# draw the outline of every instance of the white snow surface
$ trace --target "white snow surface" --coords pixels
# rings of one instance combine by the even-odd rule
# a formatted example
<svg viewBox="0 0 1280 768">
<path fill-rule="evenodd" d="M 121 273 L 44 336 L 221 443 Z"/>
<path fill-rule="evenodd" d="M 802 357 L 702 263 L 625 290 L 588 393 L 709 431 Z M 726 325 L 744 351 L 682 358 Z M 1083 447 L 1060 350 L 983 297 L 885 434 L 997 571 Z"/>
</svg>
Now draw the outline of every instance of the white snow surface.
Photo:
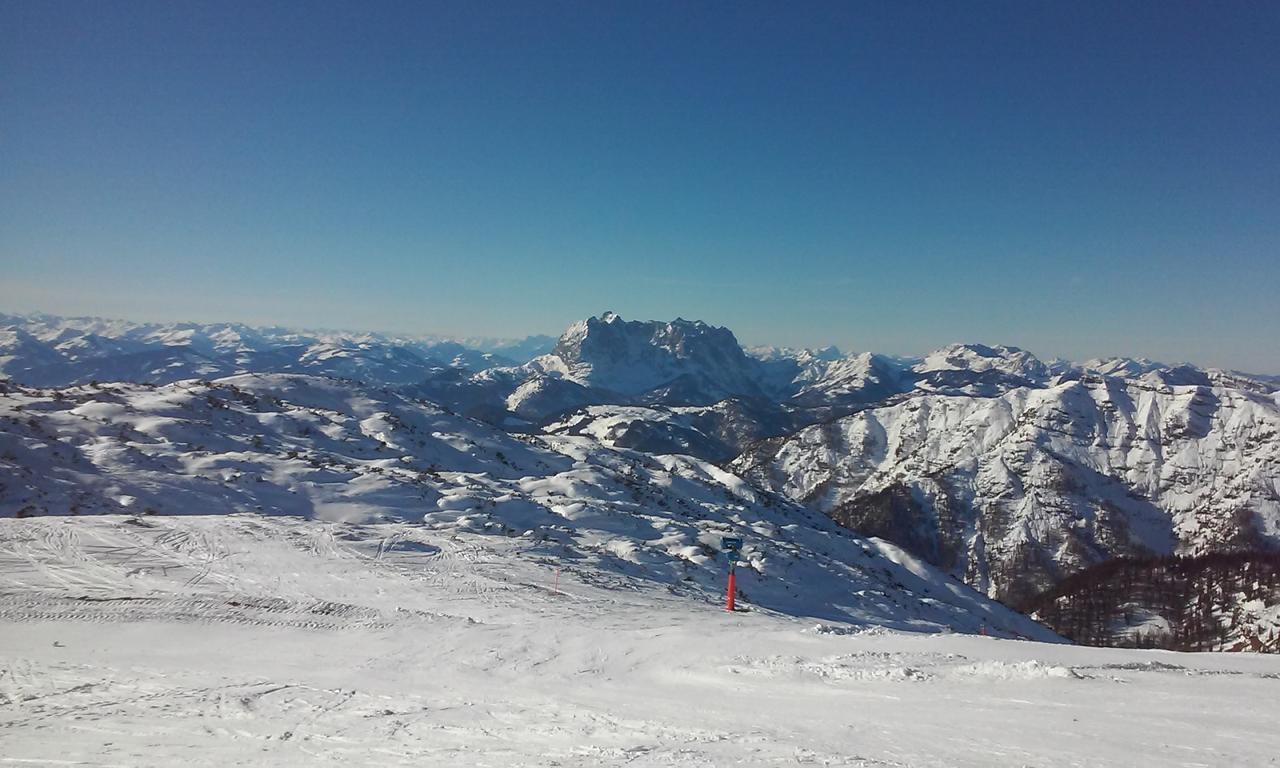
<svg viewBox="0 0 1280 768">
<path fill-rule="evenodd" d="M 209 383 L 184 382 L 158 387 L 128 384 L 89 386 L 50 391 L 15 387 L 0 396 L 0 467 L 9 479 L 0 490 L 0 514 L 27 517 L 88 514 L 199 515 L 251 512 L 349 522 L 413 521 L 434 529 L 472 531 L 518 539 L 527 555 L 580 562 L 622 582 L 652 584 L 695 601 L 716 602 L 726 561 L 719 542 L 726 536 L 741 538 L 743 601 L 757 607 L 821 619 L 921 630 L 978 632 L 985 622 L 994 634 L 1053 638 L 1043 627 L 988 599 L 884 542 L 856 536 L 818 513 L 757 489 L 711 464 L 685 456 L 654 456 L 612 449 L 584 436 L 515 436 L 387 390 L 372 390 L 349 381 L 274 374 L 237 376 Z"/>
<path fill-rule="evenodd" d="M 0 519 L 0 763 L 7 765 L 187 766 L 263 765 L 675 766 L 1266 766 L 1280 756 L 1280 659 L 1263 656 L 1095 649 L 969 635 L 910 633 L 813 621 L 760 610 L 732 613 L 571 560 L 531 557 L 522 539 L 402 522 L 355 524 L 276 515 Z"/>
</svg>

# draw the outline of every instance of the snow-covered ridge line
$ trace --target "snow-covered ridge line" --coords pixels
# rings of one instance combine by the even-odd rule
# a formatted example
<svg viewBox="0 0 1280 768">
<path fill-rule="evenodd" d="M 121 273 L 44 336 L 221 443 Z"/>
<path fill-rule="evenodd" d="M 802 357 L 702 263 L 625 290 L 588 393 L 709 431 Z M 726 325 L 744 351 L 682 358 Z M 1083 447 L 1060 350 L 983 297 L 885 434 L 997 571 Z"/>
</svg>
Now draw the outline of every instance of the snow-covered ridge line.
<svg viewBox="0 0 1280 768">
<path fill-rule="evenodd" d="M 311 376 L 268 374 L 164 385 L 115 384 L 44 390 L 5 384 L 0 392 L 0 468 L 9 480 L 0 492 L 0 516 L 112 514 L 167 515 L 250 513 L 365 523 L 411 521 L 432 529 L 514 539 L 522 556 L 560 561 L 590 578 L 628 588 L 657 589 L 707 604 L 720 600 L 725 562 L 718 542 L 728 534 L 745 540 L 740 571 L 743 600 L 756 608 L 837 621 L 928 631 L 952 630 L 1052 638 L 1044 629 L 886 543 L 853 535 L 821 515 L 745 483 L 740 477 L 688 456 L 657 457 L 606 448 L 588 437 L 516 436 L 393 391 Z"/>
<path fill-rule="evenodd" d="M 258 326 L 235 322 L 146 322 L 88 316 L 61 316 L 34 312 L 30 313 L 0 313 L 0 326 L 17 327 L 43 340 L 59 337 L 70 331 L 108 338 L 128 337 L 174 344 L 185 344 L 194 339 L 208 338 L 223 343 L 241 341 L 234 336 L 244 334 L 244 338 L 289 343 L 301 340 L 316 340 L 334 342 L 382 342 L 432 345 L 448 343 L 458 344 L 479 352 L 492 352 L 498 349 L 526 344 L 549 345 L 556 339 L 543 335 L 520 337 L 471 337 L 333 328 L 282 326 Z"/>
<path fill-rule="evenodd" d="M 516 365 L 542 354 L 522 375 L 545 374 L 588 387 L 671 404 L 708 404 L 729 396 L 762 396 L 777 400 L 809 397 L 845 381 L 844 394 L 861 378 L 891 379 L 898 391 L 942 388 L 971 394 L 1004 380 L 1043 386 L 1055 377 L 1095 375 L 1176 384 L 1231 383 L 1270 392 L 1280 390 L 1280 377 L 1127 358 L 1097 359 L 1078 364 L 1057 360 L 1045 364 L 1023 349 L 1001 345 L 951 344 L 918 359 L 863 352 L 845 355 L 832 346 L 821 349 L 742 348 L 731 331 L 699 321 L 636 322 L 608 312 L 570 325 L 557 341 L 543 335 L 513 340 L 251 326 L 235 323 L 144 323 L 96 318 L 0 314 L 0 372 L 24 384 L 82 383 L 42 370 L 47 382 L 29 378 L 52 363 L 72 364 L 159 349 L 184 348 L 198 355 L 245 355 L 283 349 L 312 349 L 312 357 L 386 348 L 408 351 L 434 362 L 480 370 L 500 365 Z M 176 380 L 156 368 L 132 371 L 142 381 Z M 241 359 L 240 366 L 265 366 L 280 361 Z M 956 378 L 954 372 L 965 372 L 971 379 Z M 99 380 L 121 380 L 119 376 L 101 376 Z M 883 393 L 867 392 L 864 401 Z"/>
<path fill-rule="evenodd" d="M 518 340 L 476 339 L 461 341 L 438 336 L 249 326 L 235 323 L 142 323 L 94 318 L 63 318 L 46 315 L 0 315 L 0 374 L 21 383 L 40 386 L 62 386 L 98 380 L 167 383 L 187 378 L 211 378 L 244 372 L 300 372 L 351 377 L 377 383 L 398 384 L 420 381 L 436 368 L 455 367 L 480 370 L 497 365 L 514 365 L 549 347 L 548 336 Z"/>
<path fill-rule="evenodd" d="M 1280 408 L 1269 397 L 1249 390 L 1085 379 L 1065 381 L 1045 388 L 1018 388 L 993 398 L 924 395 L 872 409 L 762 445 L 738 458 L 731 466 L 746 477 L 820 509 L 858 530 L 891 538 L 988 593 L 1018 603 L 1075 571 L 1116 555 L 1191 554 L 1218 549 L 1278 547 L 1280 540 Z"/>
</svg>

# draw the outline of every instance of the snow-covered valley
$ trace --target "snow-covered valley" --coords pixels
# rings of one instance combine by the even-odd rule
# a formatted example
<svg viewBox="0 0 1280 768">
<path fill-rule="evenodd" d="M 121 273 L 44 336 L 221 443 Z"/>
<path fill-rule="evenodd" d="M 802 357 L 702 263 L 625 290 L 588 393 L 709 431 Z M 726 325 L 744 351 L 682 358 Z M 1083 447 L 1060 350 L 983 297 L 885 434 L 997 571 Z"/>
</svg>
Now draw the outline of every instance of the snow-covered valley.
<svg viewBox="0 0 1280 768">
<path fill-rule="evenodd" d="M 1095 766 L 1266 766 L 1280 756 L 1280 658 L 1264 656 L 1111 650 L 949 633 L 905 632 L 815 620 L 759 609 L 729 614 L 716 605 L 583 565 L 528 556 L 517 538 L 400 522 L 353 524 L 281 516 L 55 517 L 0 521 L 0 762 L 17 765 L 377 765 L 590 766 L 610 765 Z"/>
</svg>

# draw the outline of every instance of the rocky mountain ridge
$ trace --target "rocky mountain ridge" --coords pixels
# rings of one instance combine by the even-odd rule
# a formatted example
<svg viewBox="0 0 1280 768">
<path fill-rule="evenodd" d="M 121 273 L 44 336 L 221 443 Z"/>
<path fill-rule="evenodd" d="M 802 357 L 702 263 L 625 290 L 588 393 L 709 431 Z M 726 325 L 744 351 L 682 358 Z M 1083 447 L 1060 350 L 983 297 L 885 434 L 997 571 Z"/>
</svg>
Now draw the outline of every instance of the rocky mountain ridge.
<svg viewBox="0 0 1280 768">
<path fill-rule="evenodd" d="M 848 526 L 896 541 L 990 594 L 1017 603 L 1076 571 L 1117 555 L 1141 556 L 1274 546 L 1280 542 L 1280 413 L 1273 398 L 1249 390 L 1184 386 L 1152 386 L 1144 381 L 1065 380 L 1043 388 L 1020 387 L 994 398 L 923 394 L 757 444 L 729 465 L 745 477 L 827 513 Z"/>
<path fill-rule="evenodd" d="M 636 322 L 608 313 L 573 324 L 547 352 L 521 365 L 441 342 L 352 335 L 334 338 L 276 329 L 184 325 L 123 331 L 110 323 L 6 320 L 0 327 L 0 367 L 18 383 L 86 363 L 123 380 L 152 383 L 254 372 L 336 376 L 485 422 L 503 433 L 576 440 L 651 456 L 687 456 L 718 463 L 760 487 L 812 508 L 853 529 L 892 541 L 991 596 L 1019 605 L 1075 573 L 1115 558 L 1274 550 L 1280 532 L 1280 379 L 1136 359 L 1043 362 L 1025 350 L 1002 345 L 953 344 L 917 359 L 835 350 L 743 349 L 731 331 L 696 321 Z"/>
</svg>

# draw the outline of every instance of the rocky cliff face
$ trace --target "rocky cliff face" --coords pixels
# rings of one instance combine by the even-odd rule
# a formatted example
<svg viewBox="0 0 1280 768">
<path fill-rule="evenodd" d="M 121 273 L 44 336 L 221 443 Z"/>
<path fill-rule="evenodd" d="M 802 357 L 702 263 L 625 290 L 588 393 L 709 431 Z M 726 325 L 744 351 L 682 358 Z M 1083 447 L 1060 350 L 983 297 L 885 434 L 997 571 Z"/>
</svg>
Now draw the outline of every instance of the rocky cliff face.
<svg viewBox="0 0 1280 768">
<path fill-rule="evenodd" d="M 761 362 L 746 355 L 731 331 L 696 321 L 648 322 L 626 321 L 612 312 L 571 325 L 549 355 L 537 358 L 530 365 L 583 385 L 669 405 L 708 405 L 732 396 L 765 397 Z"/>
</svg>

